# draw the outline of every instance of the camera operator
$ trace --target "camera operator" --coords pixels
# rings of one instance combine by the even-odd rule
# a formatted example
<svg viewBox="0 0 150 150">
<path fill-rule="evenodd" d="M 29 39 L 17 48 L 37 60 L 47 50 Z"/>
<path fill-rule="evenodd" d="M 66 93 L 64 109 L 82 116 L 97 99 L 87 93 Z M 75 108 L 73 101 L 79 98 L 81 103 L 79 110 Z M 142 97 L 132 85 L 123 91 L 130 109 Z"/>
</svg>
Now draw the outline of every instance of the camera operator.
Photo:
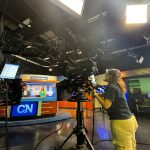
<svg viewBox="0 0 150 150">
<path fill-rule="evenodd" d="M 113 143 L 115 147 L 115 150 L 136 150 L 136 144 L 135 133 L 137 129 L 138 125 L 135 117 L 130 111 L 125 97 L 126 87 L 124 82 L 122 78 L 121 77 L 121 73 L 119 70 L 115 69 L 108 69 L 107 71 L 106 69 L 105 79 L 106 83 L 107 81 L 108 83 L 104 97 L 101 97 L 94 89 L 94 95 L 103 107 L 103 108 L 107 110 L 110 121 L 110 125 L 113 138 Z"/>
</svg>

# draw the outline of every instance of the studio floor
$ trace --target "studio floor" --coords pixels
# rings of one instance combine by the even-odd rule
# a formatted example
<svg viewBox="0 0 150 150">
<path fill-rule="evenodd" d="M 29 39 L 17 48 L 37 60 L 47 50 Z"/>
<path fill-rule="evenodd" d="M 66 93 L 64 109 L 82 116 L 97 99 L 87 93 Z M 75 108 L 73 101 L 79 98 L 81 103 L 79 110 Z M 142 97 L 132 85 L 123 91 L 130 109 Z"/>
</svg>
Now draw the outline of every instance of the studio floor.
<svg viewBox="0 0 150 150">
<path fill-rule="evenodd" d="M 8 133 L 8 138 L 9 150 L 54 150 L 54 148 L 61 144 L 72 131 L 76 124 L 76 119 L 72 118 L 71 119 L 59 121 L 60 122 L 54 122 L 50 123 L 40 124 L 30 126 L 26 126 L 10 127 L 8 129 L 9 135 Z M 95 113 L 95 119 L 94 128 L 95 126 L 93 145 L 95 149 L 96 150 L 113 150 L 114 148 L 112 142 L 112 138 L 109 125 L 109 120 L 107 114 L 107 113 L 98 111 L 100 110 L 96 110 Z M 137 144 L 137 150 L 150 150 L 150 137 L 150 116 L 142 115 L 141 116 L 137 116 L 139 127 L 136 134 Z M 91 111 L 87 110 L 84 116 L 87 119 L 84 119 L 85 125 L 88 131 L 87 135 L 91 141 L 92 133 L 92 118 L 93 116 Z M 6 137 L 5 133 L 5 128 L 1 127 L 3 128 L 0 128 L 0 150 L 7 150 L 5 139 Z M 77 136 L 73 135 L 64 146 L 63 149 L 70 149 L 70 147 L 75 147 L 76 143 L 76 137 Z M 64 109 L 60 109 L 61 112 L 67 112 L 71 113 L 72 117 L 75 114 L 75 110 Z M 38 147 L 37 144 L 45 137 L 47 137 Z M 60 128 L 60 130 L 54 134 L 50 134 L 59 129 Z"/>
</svg>

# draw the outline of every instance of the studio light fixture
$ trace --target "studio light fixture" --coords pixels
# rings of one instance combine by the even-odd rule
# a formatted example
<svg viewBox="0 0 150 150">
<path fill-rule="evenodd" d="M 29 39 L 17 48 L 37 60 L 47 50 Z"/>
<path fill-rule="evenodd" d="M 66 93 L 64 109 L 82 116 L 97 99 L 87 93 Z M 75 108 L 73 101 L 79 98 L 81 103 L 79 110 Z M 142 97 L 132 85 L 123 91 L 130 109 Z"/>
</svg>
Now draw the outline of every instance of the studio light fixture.
<svg viewBox="0 0 150 150">
<path fill-rule="evenodd" d="M 34 48 L 30 45 L 25 47 L 28 49 L 32 48 Z"/>
<path fill-rule="evenodd" d="M 103 13 L 97 14 L 97 15 L 92 17 L 88 19 L 88 23 L 90 23 L 98 20 L 102 17 L 104 17 L 108 15 L 108 12 L 106 11 L 101 12 Z"/>
<path fill-rule="evenodd" d="M 77 54 L 80 55 L 82 54 L 82 52 L 78 47 L 77 52 Z"/>
<path fill-rule="evenodd" d="M 81 17 L 82 15 L 83 10 L 85 2 L 85 0 L 49 0 L 59 7 L 63 9 L 63 10 L 76 17 Z"/>
<path fill-rule="evenodd" d="M 23 24 L 19 24 L 17 25 L 21 28 L 24 28 L 24 25 L 30 28 L 33 26 L 31 26 L 32 20 L 29 18 L 25 19 L 22 23 Z"/>
<path fill-rule="evenodd" d="M 137 63 L 142 64 L 144 60 L 144 57 L 142 56 L 138 57 L 137 56 L 136 61 Z"/>
<path fill-rule="evenodd" d="M 45 61 L 51 59 L 49 57 L 45 57 L 44 59 Z"/>
<path fill-rule="evenodd" d="M 84 0 L 59 0 L 59 1 L 74 11 L 78 14 L 81 15 L 82 11 L 82 8 Z"/>
<path fill-rule="evenodd" d="M 49 68 L 50 73 L 52 71 L 54 70 L 51 68 Z"/>
<path fill-rule="evenodd" d="M 30 29 L 31 27 L 32 20 L 29 18 L 27 18 L 27 19 L 23 21 L 23 24 L 29 27 Z"/>
<path fill-rule="evenodd" d="M 143 37 L 146 41 L 147 45 L 150 45 L 150 35 L 148 36 L 143 36 Z"/>
<path fill-rule="evenodd" d="M 147 23 L 147 10 L 148 4 L 143 4 L 145 5 L 127 5 L 126 8 L 126 23 L 129 24 L 145 23 Z"/>
<path fill-rule="evenodd" d="M 142 56 L 140 56 L 136 54 L 129 52 L 128 51 L 128 56 L 129 56 L 135 59 L 136 63 L 141 64 L 143 63 L 144 59 L 144 57 Z"/>
</svg>

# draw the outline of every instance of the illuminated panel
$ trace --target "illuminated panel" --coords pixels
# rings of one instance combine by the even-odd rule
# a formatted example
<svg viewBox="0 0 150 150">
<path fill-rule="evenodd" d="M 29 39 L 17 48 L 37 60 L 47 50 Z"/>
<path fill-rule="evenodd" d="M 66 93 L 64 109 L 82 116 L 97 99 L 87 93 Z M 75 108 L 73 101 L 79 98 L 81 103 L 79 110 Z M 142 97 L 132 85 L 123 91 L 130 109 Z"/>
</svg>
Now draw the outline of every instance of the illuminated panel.
<svg viewBox="0 0 150 150">
<path fill-rule="evenodd" d="M 6 110 L 5 106 L 0 106 L 0 117 L 6 117 Z M 7 115 L 9 119 L 10 116 L 10 112 L 11 106 L 8 106 L 7 109 Z"/>
<path fill-rule="evenodd" d="M 55 114 L 57 111 L 57 102 L 42 102 L 41 116 L 42 115 Z"/>
<path fill-rule="evenodd" d="M 23 102 L 19 105 L 16 105 L 12 106 L 11 115 L 11 117 L 16 117 L 31 116 L 36 116 L 37 114 L 37 105 L 38 107 L 37 102 Z"/>
<path fill-rule="evenodd" d="M 42 102 L 38 102 L 38 107 L 37 116 L 41 116 L 41 114 Z"/>
<path fill-rule="evenodd" d="M 77 103 L 75 102 L 63 101 L 59 101 L 59 107 L 62 108 L 77 108 Z"/>
<path fill-rule="evenodd" d="M 59 0 L 59 1 L 74 11 L 78 14 L 81 15 L 82 11 L 83 4 L 84 0 Z"/>
<path fill-rule="evenodd" d="M 21 79 L 24 81 L 30 81 L 43 82 L 57 82 L 57 77 L 55 76 L 39 75 L 27 74 L 21 74 Z"/>
<path fill-rule="evenodd" d="M 56 5 L 61 8 L 65 11 L 76 17 L 78 17 L 82 15 L 83 10 L 85 2 L 85 0 L 49 0 L 52 2 Z"/>
<path fill-rule="evenodd" d="M 6 115 L 6 111 L 5 106 L 1 106 L 0 109 L 0 117 L 5 117 Z"/>
<path fill-rule="evenodd" d="M 147 5 L 127 5 L 126 10 L 126 22 L 127 24 L 138 23 L 147 23 Z"/>
</svg>

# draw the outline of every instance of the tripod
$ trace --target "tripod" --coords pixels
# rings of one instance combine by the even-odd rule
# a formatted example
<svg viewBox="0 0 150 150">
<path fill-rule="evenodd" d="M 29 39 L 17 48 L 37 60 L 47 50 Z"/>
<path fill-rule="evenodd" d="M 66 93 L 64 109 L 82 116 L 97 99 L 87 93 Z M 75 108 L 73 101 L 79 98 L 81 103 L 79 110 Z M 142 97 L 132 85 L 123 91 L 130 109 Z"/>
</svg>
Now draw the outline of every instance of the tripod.
<svg viewBox="0 0 150 150">
<path fill-rule="evenodd" d="M 66 139 L 58 148 L 58 150 L 61 150 L 64 145 L 69 139 L 73 134 L 75 134 L 77 138 L 77 140 L 76 149 L 85 150 L 87 149 L 86 145 L 89 146 L 90 150 L 94 150 L 94 148 L 91 143 L 87 135 L 86 134 L 87 130 L 84 125 L 83 114 L 83 110 L 81 108 L 81 102 L 87 102 L 90 100 L 86 99 L 79 100 L 77 99 L 73 99 L 69 101 L 73 102 L 77 102 L 76 118 L 77 124 L 75 128 L 73 128 L 73 131 L 71 133 Z"/>
<path fill-rule="evenodd" d="M 5 133 L 5 145 L 7 150 L 9 150 L 9 146 L 8 133 L 8 103 L 9 105 L 8 98 L 8 93 L 9 87 L 8 83 L 3 80 L 0 79 L 1 80 L 0 84 L 5 86 L 0 87 L 1 89 L 0 90 L 4 89 L 3 90 L 3 93 L 2 94 L 6 96 L 1 99 L 4 99 L 4 101 L 0 102 L 0 105 L 5 106 L 5 130 L 4 135 Z"/>
</svg>

